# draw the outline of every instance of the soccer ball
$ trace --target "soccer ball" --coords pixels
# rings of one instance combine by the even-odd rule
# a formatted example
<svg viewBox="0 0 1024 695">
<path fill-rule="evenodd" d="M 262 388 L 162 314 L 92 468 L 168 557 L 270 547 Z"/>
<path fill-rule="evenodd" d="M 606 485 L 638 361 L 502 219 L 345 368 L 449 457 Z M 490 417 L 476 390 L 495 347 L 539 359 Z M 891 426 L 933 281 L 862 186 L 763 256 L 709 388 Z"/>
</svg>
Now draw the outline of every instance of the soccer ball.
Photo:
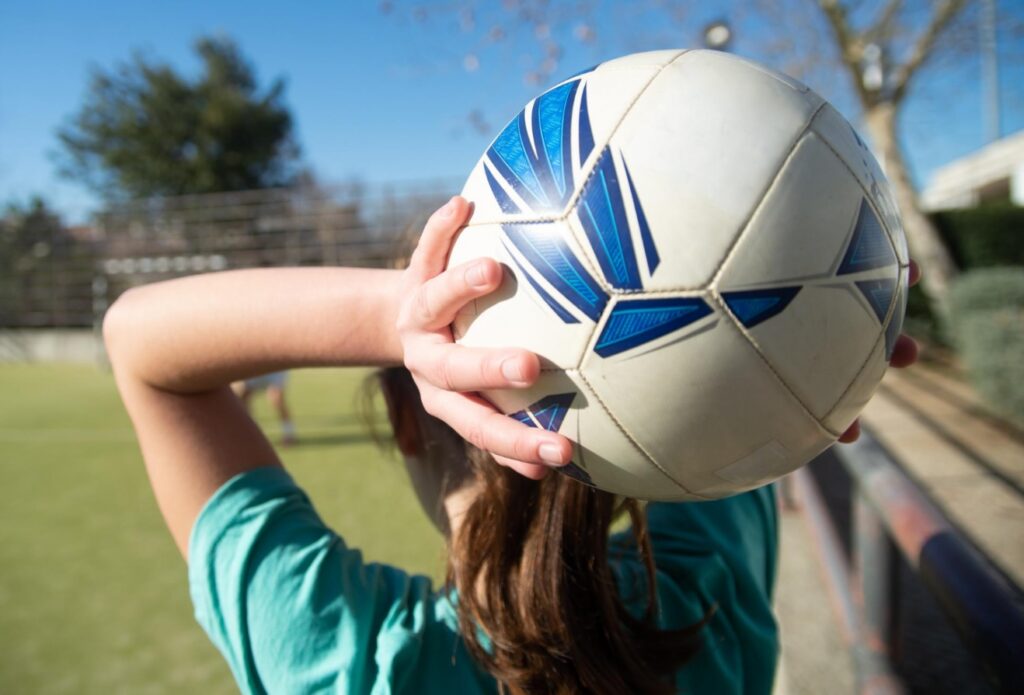
<svg viewBox="0 0 1024 695">
<path fill-rule="evenodd" d="M 574 461 L 561 471 L 598 488 L 633 497 L 658 500 L 713 499 L 760 486 L 798 468 L 835 441 L 870 398 L 886 368 L 905 312 L 909 261 L 904 236 L 889 186 L 863 141 L 837 111 L 806 86 L 752 62 L 711 50 L 641 52 L 608 62 L 567 79 L 533 100 L 501 131 L 472 171 L 462 194 L 476 205 L 474 215 L 453 246 L 450 265 L 489 255 L 507 267 L 500 290 L 467 306 L 457 317 L 452 332 L 463 346 L 521 346 L 541 356 L 543 374 L 528 390 L 496 390 L 483 394 L 500 409 L 527 425 L 560 432 L 577 443 Z"/>
</svg>

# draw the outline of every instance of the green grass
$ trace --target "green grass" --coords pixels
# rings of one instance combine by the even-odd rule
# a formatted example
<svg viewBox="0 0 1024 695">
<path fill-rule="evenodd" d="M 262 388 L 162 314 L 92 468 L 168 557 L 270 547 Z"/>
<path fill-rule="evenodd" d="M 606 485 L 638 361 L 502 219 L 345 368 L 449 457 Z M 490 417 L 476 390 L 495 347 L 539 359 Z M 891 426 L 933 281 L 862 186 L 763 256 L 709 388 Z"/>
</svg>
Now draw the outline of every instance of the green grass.
<svg viewBox="0 0 1024 695">
<path fill-rule="evenodd" d="M 185 565 L 173 545 L 153 502 L 133 435 L 109 374 L 86 365 L 0 365 L 0 646 L 0 693 L 236 693 L 228 668 L 194 620 L 187 590 Z M 423 517 L 396 458 L 381 453 L 368 435 L 353 398 L 366 373 L 349 369 L 293 372 L 289 396 L 302 443 L 282 452 L 287 467 L 308 492 L 325 520 L 372 561 L 386 562 L 438 578 L 442 570 L 443 541 Z M 264 398 L 256 397 L 255 413 L 273 438 L 277 433 Z"/>
</svg>

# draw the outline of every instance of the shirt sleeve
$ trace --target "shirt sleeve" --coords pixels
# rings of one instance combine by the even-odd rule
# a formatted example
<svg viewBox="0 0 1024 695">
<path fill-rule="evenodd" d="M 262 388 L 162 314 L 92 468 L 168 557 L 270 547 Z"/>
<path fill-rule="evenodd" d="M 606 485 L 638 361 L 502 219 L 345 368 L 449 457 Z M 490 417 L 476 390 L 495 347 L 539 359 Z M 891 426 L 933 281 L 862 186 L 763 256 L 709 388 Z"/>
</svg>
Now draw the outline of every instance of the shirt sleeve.
<svg viewBox="0 0 1024 695">
<path fill-rule="evenodd" d="M 769 486 L 722 500 L 704 502 L 652 503 L 647 506 L 648 525 L 656 566 L 660 624 L 666 628 L 679 628 L 699 622 L 710 610 L 714 613 L 704 628 L 702 646 L 697 655 L 680 670 L 677 686 L 685 692 L 745 693 L 771 693 L 778 654 L 777 627 L 771 605 L 777 558 L 777 512 L 773 488 Z M 615 535 L 612 546 L 623 559 L 616 564 L 623 598 L 639 612 L 645 605 L 643 566 L 635 560 L 635 546 L 629 531 Z"/>
<path fill-rule="evenodd" d="M 360 551 L 350 548 L 322 522 L 307 497 L 282 468 L 272 467 L 251 470 L 228 481 L 207 503 L 194 524 L 189 543 L 189 582 L 196 618 L 228 662 L 242 693 L 378 692 L 414 692 L 423 678 L 467 692 L 488 691 L 488 679 L 473 663 L 455 629 L 454 613 L 448 601 L 432 592 L 429 578 L 409 575 L 391 566 L 364 563 Z"/>
</svg>

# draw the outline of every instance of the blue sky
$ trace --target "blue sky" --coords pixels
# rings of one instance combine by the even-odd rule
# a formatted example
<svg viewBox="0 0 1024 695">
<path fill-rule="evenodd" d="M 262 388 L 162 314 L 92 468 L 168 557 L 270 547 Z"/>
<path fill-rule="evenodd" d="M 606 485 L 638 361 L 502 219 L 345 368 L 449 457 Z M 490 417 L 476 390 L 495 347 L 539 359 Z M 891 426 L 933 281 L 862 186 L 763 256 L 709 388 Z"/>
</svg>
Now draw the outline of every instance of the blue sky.
<svg viewBox="0 0 1024 695">
<path fill-rule="evenodd" d="M 52 155 L 57 146 L 55 131 L 81 104 L 91 66 L 109 68 L 138 49 L 153 59 L 168 61 L 189 74 L 197 69 L 190 45 L 199 34 L 230 34 L 253 61 L 264 84 L 277 75 L 287 78 L 286 100 L 293 112 L 305 162 L 326 182 L 358 178 L 369 182 L 465 176 L 499 127 L 550 80 L 531 85 L 525 78 L 544 58 L 533 27 L 506 25 L 507 36 L 497 42 L 486 40 L 494 26 L 509 16 L 492 2 L 433 3 L 354 1 L 272 3 L 264 2 L 136 2 L 105 0 L 86 3 L 5 0 L 0 9 L 0 203 L 41 193 L 71 222 L 82 222 L 98 202 L 86 189 L 58 177 Z M 902 126 L 917 178 L 925 180 L 934 168 L 984 144 L 977 61 L 963 61 L 954 67 L 928 70 L 908 105 Z M 578 41 L 579 20 L 552 23 L 552 35 L 566 48 L 552 75 L 564 76 L 614 56 L 638 50 L 699 44 L 699 29 L 718 12 L 715 3 L 697 3 L 680 24 L 668 24 L 665 13 L 640 4 L 604 2 L 588 21 L 595 40 Z M 1002 69 L 1004 134 L 1024 127 L 1024 70 L 1018 65 Z M 853 117 L 836 84 L 811 84 Z M 747 29 L 746 44 L 738 30 L 736 50 L 740 53 L 764 37 L 755 26 Z M 472 20 L 449 9 L 459 4 L 478 6 Z M 468 115 L 477 109 L 484 133 L 473 126 Z M 480 65 L 467 71 L 467 57 L 471 53 Z M 1020 57 L 1020 45 L 1010 51 Z"/>
</svg>

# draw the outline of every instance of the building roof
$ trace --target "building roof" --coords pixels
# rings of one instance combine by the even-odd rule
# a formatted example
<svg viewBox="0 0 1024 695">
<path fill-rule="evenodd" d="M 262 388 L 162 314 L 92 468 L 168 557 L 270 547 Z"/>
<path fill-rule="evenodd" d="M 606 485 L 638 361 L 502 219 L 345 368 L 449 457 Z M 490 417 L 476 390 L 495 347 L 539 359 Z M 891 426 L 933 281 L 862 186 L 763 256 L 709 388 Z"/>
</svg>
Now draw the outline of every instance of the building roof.
<svg viewBox="0 0 1024 695">
<path fill-rule="evenodd" d="M 1016 176 L 1024 176 L 1024 129 L 991 143 L 936 170 L 921 196 L 922 206 L 927 210 L 933 210 L 972 206 L 993 196 L 986 194 L 995 191 L 1000 196 L 1005 191 L 1009 196 L 1010 180 Z"/>
</svg>

